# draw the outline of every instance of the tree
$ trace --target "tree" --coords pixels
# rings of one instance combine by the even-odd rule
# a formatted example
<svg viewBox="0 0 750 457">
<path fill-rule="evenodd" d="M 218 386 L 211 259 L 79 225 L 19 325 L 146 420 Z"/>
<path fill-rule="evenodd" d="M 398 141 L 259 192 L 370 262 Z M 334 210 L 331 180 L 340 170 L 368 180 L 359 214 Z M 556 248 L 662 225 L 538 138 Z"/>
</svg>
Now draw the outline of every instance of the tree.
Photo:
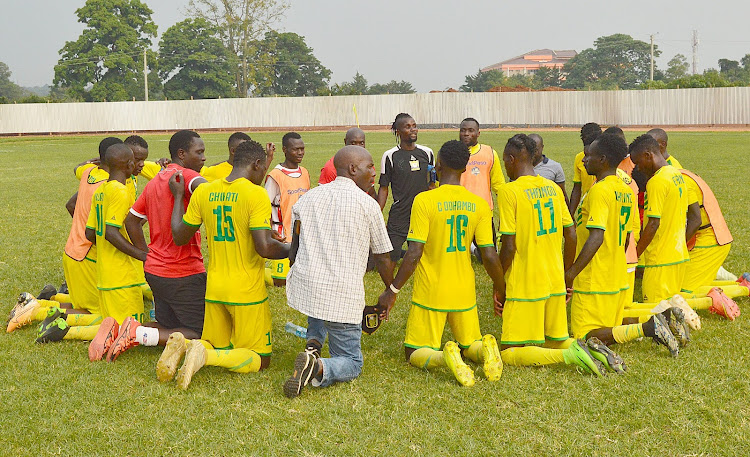
<svg viewBox="0 0 750 457">
<path fill-rule="evenodd" d="M 383 84 L 378 83 L 374 84 L 368 88 L 367 93 L 371 95 L 384 94 L 411 94 L 417 92 L 410 83 L 403 80 L 400 81 L 392 80 L 390 82 Z"/>
<path fill-rule="evenodd" d="M 505 78 L 503 86 L 513 87 L 520 86 L 532 88 L 535 84 L 532 76 L 527 75 L 523 74 L 516 74 Z"/>
<path fill-rule="evenodd" d="M 156 54 L 148 49 L 156 35 L 157 28 L 151 18 L 152 10 L 139 0 L 87 0 L 84 6 L 75 11 L 79 21 L 87 26 L 76 41 L 67 42 L 60 52 L 60 59 L 55 67 L 54 85 L 63 88 L 67 88 L 70 95 L 77 99 L 89 101 L 120 101 L 135 98 L 140 99 L 144 98 L 143 49 L 147 50 L 149 67 L 152 71 L 156 69 Z M 159 89 L 159 79 L 155 76 L 149 78 L 150 88 Z"/>
<path fill-rule="evenodd" d="M 686 77 L 688 73 L 690 66 L 685 56 L 681 54 L 676 54 L 668 63 L 668 67 L 666 71 L 665 76 L 667 80 L 673 80 Z"/>
<path fill-rule="evenodd" d="M 259 61 L 252 58 L 259 54 L 259 48 L 265 33 L 271 30 L 271 26 L 283 16 L 289 5 L 283 0 L 190 0 L 189 7 L 189 13 L 194 17 L 203 18 L 220 30 L 224 44 L 236 58 L 237 63 L 234 74 L 238 97 L 247 97 L 251 90 L 255 90 L 264 81 L 271 81 L 272 62 L 266 59 Z"/>
<path fill-rule="evenodd" d="M 260 52 L 267 53 L 273 63 L 270 82 L 258 92 L 263 95 L 312 96 L 326 89 L 332 72 L 321 63 L 313 54 L 313 50 L 307 46 L 303 37 L 295 33 L 279 33 L 275 31 L 268 31 L 262 44 L 258 48 Z"/>
<path fill-rule="evenodd" d="M 465 85 L 460 86 L 459 90 L 465 92 L 485 92 L 494 87 L 504 85 L 505 76 L 498 70 L 491 70 L 484 72 L 480 71 L 479 70 L 476 75 L 467 75 L 465 78 Z"/>
<path fill-rule="evenodd" d="M 334 84 L 330 89 L 331 95 L 358 95 L 367 94 L 369 87 L 366 78 L 357 71 L 351 82 L 347 82 L 340 84 Z"/>
<path fill-rule="evenodd" d="M 589 48 L 583 51 L 570 60 L 563 68 L 563 72 L 567 74 L 564 87 L 580 89 L 630 89 L 637 88 L 650 79 L 650 45 L 625 34 L 615 34 L 610 36 L 600 37 L 594 42 L 594 48 Z M 654 45 L 654 56 L 658 57 L 662 52 Z"/>
<path fill-rule="evenodd" d="M 0 99 L 4 99 L 6 103 L 20 98 L 24 96 L 24 90 L 19 86 L 10 80 L 12 73 L 6 63 L 0 62 Z"/>
<path fill-rule="evenodd" d="M 718 63 L 719 65 L 719 73 L 730 82 L 737 82 L 746 84 L 750 82 L 750 68 L 747 67 L 747 64 L 750 59 L 750 55 L 746 55 L 742 60 L 743 66 L 740 66 L 740 62 L 727 59 L 719 59 Z"/>
<path fill-rule="evenodd" d="M 187 99 L 192 98 L 205 99 L 236 96 L 234 73 L 236 63 L 233 56 L 225 47 L 220 37 L 218 29 L 202 18 L 187 19 L 172 26 L 163 34 L 160 44 L 159 57 L 160 68 L 159 75 L 164 83 L 164 95 L 170 99 Z"/>
<path fill-rule="evenodd" d="M 536 89 L 542 89 L 548 87 L 560 87 L 564 81 L 562 72 L 557 68 L 543 66 L 538 69 L 533 78 L 533 87 Z"/>
</svg>

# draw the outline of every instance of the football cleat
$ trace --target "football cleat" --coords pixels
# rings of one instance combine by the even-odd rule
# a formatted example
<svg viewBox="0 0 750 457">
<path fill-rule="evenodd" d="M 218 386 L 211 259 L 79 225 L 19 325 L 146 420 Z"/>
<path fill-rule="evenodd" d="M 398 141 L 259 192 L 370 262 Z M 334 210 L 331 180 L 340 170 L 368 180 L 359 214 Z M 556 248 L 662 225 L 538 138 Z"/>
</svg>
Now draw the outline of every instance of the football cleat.
<svg viewBox="0 0 750 457">
<path fill-rule="evenodd" d="M 587 346 L 592 357 L 600 361 L 605 367 L 618 374 L 624 374 L 627 368 L 622 358 L 597 338 L 595 337 L 590 337 L 586 342 Z"/>
<path fill-rule="evenodd" d="M 669 314 L 668 323 L 671 332 L 676 339 L 681 347 L 685 347 L 691 339 L 690 334 L 690 329 L 687 323 L 682 309 L 678 307 L 673 307 L 668 310 Z"/>
<path fill-rule="evenodd" d="M 463 361 L 459 346 L 453 341 L 449 341 L 444 345 L 443 352 L 446 365 L 461 385 L 469 387 L 473 386 L 475 383 L 474 371 Z"/>
<path fill-rule="evenodd" d="M 187 347 L 183 364 L 177 373 L 176 382 L 177 387 L 183 390 L 187 389 L 191 381 L 193 375 L 201 368 L 205 365 L 206 359 L 206 350 L 200 340 L 190 340 Z"/>
<path fill-rule="evenodd" d="M 96 335 L 89 345 L 88 352 L 90 361 L 100 360 L 107 354 L 115 339 L 117 338 L 119 330 L 119 326 L 113 317 L 106 317 L 100 325 Z"/>
<path fill-rule="evenodd" d="M 591 373 L 599 377 L 603 376 L 606 372 L 606 369 L 603 364 L 598 359 L 594 358 L 589 350 L 585 341 L 581 339 L 576 339 L 568 348 L 563 350 L 563 354 L 566 364 L 570 364 L 575 365 L 581 368 L 586 372 Z"/>
<path fill-rule="evenodd" d="M 738 280 L 737 276 L 728 271 L 722 266 L 720 266 L 716 274 L 715 279 L 719 281 L 738 281 Z"/>
<path fill-rule="evenodd" d="M 482 352 L 483 368 L 486 378 L 490 381 L 498 381 L 501 377 L 503 369 L 503 364 L 495 337 L 490 334 L 485 334 L 482 339 Z"/>
<path fill-rule="evenodd" d="M 300 395 L 302 390 L 313 378 L 316 370 L 318 358 L 313 351 L 306 350 L 296 356 L 294 364 L 294 370 L 291 376 L 285 382 L 283 386 L 284 395 L 289 398 L 294 398 Z"/>
<path fill-rule="evenodd" d="M 656 314 L 652 317 L 654 324 L 655 335 L 651 338 L 657 343 L 663 345 L 668 348 L 672 356 L 676 358 L 679 354 L 679 343 L 672 333 L 664 315 L 662 314 Z"/>
<path fill-rule="evenodd" d="M 66 281 L 63 281 L 59 289 L 58 288 L 58 293 L 63 294 L 68 294 L 69 292 L 68 286 Z"/>
<path fill-rule="evenodd" d="M 56 288 L 52 285 L 50 284 L 46 284 L 43 288 L 36 296 L 37 299 L 46 300 L 50 300 L 52 296 L 54 296 L 57 292 Z"/>
<path fill-rule="evenodd" d="M 56 319 L 61 318 L 66 318 L 59 308 L 48 308 L 47 316 L 41 323 L 38 330 L 38 334 L 43 333 Z"/>
<path fill-rule="evenodd" d="M 30 324 L 36 311 L 40 306 L 37 300 L 30 293 L 24 292 L 18 298 L 17 303 L 11 312 L 10 318 L 7 325 L 7 332 L 9 333 L 20 327 Z"/>
<path fill-rule="evenodd" d="M 51 322 L 48 326 L 43 329 L 40 328 L 35 341 L 38 343 L 54 342 L 61 341 L 68 332 L 70 327 L 67 324 L 63 318 L 58 318 Z"/>
<path fill-rule="evenodd" d="M 730 298 L 725 295 L 722 289 L 718 287 L 713 287 L 706 295 L 712 299 L 712 304 L 709 310 L 712 313 L 717 314 L 729 320 L 733 321 L 741 314 L 738 305 Z"/>
<path fill-rule="evenodd" d="M 172 332 L 169 337 L 164 350 L 157 363 L 156 368 L 157 379 L 161 382 L 166 382 L 171 381 L 174 377 L 178 368 L 179 364 L 186 352 L 187 346 L 186 340 L 184 336 L 181 332 Z"/>
<path fill-rule="evenodd" d="M 123 322 L 119 329 L 117 337 L 110 346 L 106 360 L 109 362 L 113 362 L 121 354 L 128 349 L 136 346 L 139 344 L 136 340 L 136 330 L 141 324 L 136 321 L 133 317 L 129 316 Z"/>
<path fill-rule="evenodd" d="M 676 294 L 668 301 L 672 306 L 680 308 L 683 312 L 686 321 L 689 326 L 692 330 L 701 330 L 701 322 L 700 318 L 696 312 L 692 309 L 683 296 L 679 294 Z M 665 309 L 661 311 L 665 311 Z"/>
</svg>

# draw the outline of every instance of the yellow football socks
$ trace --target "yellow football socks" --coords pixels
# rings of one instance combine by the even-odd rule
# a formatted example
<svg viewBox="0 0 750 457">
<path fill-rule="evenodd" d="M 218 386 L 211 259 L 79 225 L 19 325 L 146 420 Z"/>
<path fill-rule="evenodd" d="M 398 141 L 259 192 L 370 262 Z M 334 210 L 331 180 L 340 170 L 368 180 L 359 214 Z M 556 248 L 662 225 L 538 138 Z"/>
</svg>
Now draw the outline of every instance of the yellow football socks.
<svg viewBox="0 0 750 457">
<path fill-rule="evenodd" d="M 32 317 L 31 320 L 35 322 L 44 320 L 47 316 L 48 310 L 49 312 L 50 307 L 43 306 L 39 306 L 34 312 Z"/>
<path fill-rule="evenodd" d="M 72 303 L 70 296 L 70 294 L 67 294 L 57 293 L 50 298 L 51 301 L 56 301 L 60 303 Z"/>
<path fill-rule="evenodd" d="M 100 325 L 90 325 L 88 326 L 81 326 L 69 327 L 68 331 L 63 338 L 69 340 L 79 340 L 90 341 L 94 339 L 99 329 Z"/>
<path fill-rule="evenodd" d="M 206 349 L 206 361 L 205 365 L 225 368 L 235 372 L 241 373 L 258 372 L 261 366 L 261 358 L 259 354 L 249 349 L 243 348 L 227 349 L 229 350 L 219 349 L 214 349 L 208 341 L 199 340 Z"/>
<path fill-rule="evenodd" d="M 725 295 L 731 298 L 750 295 L 747 287 L 735 283 L 730 285 L 723 285 L 718 287 L 721 288 Z M 708 293 L 715 286 L 701 286 L 691 293 L 680 293 L 687 299 L 692 299 L 706 297 Z"/>
<path fill-rule="evenodd" d="M 99 314 L 73 314 L 71 313 L 66 315 L 65 319 L 67 324 L 72 327 L 75 326 L 85 326 L 96 325 L 100 324 L 103 319 L 103 316 Z"/>
<path fill-rule="evenodd" d="M 526 346 L 524 347 L 513 347 L 501 351 L 501 357 L 503 362 L 508 365 L 517 366 L 537 366 L 561 363 L 565 362 L 562 349 L 553 349 L 534 346 Z"/>
<path fill-rule="evenodd" d="M 612 328 L 612 333 L 614 338 L 617 343 L 623 343 L 631 341 L 644 336 L 643 325 L 644 324 L 640 323 L 638 324 L 634 324 L 622 325 L 616 326 Z"/>
<path fill-rule="evenodd" d="M 482 342 L 483 341 L 479 340 L 474 342 L 467 348 L 463 350 L 463 355 L 467 358 L 471 360 L 476 363 L 480 363 L 483 362 L 482 357 Z"/>
<path fill-rule="evenodd" d="M 431 348 L 418 348 L 410 355 L 409 362 L 414 367 L 425 369 L 430 369 L 445 365 L 445 363 L 442 351 L 438 351 Z"/>
</svg>

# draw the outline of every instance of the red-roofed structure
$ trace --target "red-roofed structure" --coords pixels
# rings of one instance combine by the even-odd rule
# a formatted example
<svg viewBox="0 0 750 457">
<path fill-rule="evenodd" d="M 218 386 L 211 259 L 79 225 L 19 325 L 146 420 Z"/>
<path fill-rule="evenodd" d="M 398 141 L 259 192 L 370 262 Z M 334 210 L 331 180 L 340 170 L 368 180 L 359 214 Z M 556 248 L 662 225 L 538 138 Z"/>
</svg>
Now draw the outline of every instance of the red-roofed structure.
<svg viewBox="0 0 750 457">
<path fill-rule="evenodd" d="M 526 75 L 534 75 L 540 67 L 547 67 L 561 69 L 568 61 L 577 55 L 576 50 L 561 50 L 541 49 L 526 53 L 508 60 L 503 61 L 481 69 L 480 71 L 484 72 L 492 70 L 498 70 L 507 76 L 511 76 L 519 74 Z"/>
</svg>

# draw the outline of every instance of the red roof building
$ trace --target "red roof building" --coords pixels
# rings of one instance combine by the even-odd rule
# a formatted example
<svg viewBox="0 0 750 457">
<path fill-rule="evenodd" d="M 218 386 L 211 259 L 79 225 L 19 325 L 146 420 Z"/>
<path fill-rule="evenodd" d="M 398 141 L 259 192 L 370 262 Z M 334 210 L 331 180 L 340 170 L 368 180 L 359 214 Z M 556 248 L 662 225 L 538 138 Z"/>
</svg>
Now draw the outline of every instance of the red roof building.
<svg viewBox="0 0 750 457">
<path fill-rule="evenodd" d="M 484 72 L 492 70 L 498 70 L 507 76 L 511 76 L 519 74 L 528 75 L 532 75 L 536 73 L 539 68 L 544 67 L 557 68 L 561 70 L 564 65 L 571 59 L 577 55 L 576 50 L 561 50 L 541 49 L 526 53 L 508 60 L 503 61 L 481 69 L 480 71 Z"/>
</svg>

